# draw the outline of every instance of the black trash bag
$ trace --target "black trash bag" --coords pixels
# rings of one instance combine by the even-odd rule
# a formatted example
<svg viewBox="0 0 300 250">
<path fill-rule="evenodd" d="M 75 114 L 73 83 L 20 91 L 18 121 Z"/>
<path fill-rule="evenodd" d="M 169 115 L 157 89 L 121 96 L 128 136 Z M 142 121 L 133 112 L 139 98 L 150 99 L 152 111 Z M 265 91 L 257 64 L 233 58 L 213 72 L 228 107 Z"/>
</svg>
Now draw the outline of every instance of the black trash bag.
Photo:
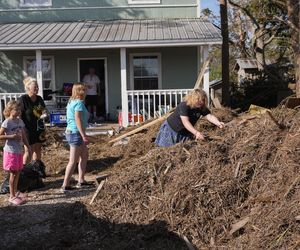
<svg viewBox="0 0 300 250">
<path fill-rule="evenodd" d="M 45 168 L 45 166 L 43 162 L 39 160 L 35 160 L 37 161 L 33 161 L 25 166 L 22 170 L 20 174 L 18 186 L 18 190 L 22 192 L 29 191 L 36 189 L 41 188 L 45 186 L 42 179 L 46 177 Z M 9 174 L 4 181 L 1 186 L 0 193 L 1 194 L 9 193 Z"/>
</svg>

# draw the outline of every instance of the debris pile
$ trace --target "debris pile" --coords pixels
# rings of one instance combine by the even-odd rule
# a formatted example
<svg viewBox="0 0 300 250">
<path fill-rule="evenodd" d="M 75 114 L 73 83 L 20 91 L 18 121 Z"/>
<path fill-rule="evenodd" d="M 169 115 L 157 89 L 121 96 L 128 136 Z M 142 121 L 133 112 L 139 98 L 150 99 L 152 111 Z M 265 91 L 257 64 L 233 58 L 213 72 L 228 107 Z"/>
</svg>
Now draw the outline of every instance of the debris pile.
<svg viewBox="0 0 300 250">
<path fill-rule="evenodd" d="M 204 128 L 208 131 L 206 141 L 194 141 L 164 149 L 148 145 L 149 135 L 136 135 L 123 154 L 124 159 L 118 162 L 118 172 L 110 177 L 104 186 L 98 198 L 88 209 L 99 218 L 106 218 L 115 223 L 148 224 L 159 221 L 166 222 L 170 231 L 175 232 L 192 245 L 200 249 L 210 247 L 246 248 L 250 249 L 299 247 L 299 225 L 297 221 L 300 214 L 299 201 L 300 195 L 298 191 L 300 180 L 299 174 L 300 162 L 300 111 L 279 108 L 272 111 L 272 115 L 279 123 L 284 125 L 284 129 L 278 127 L 268 114 L 248 118 L 236 119 L 223 130 L 216 129 L 201 120 L 196 126 Z M 131 161 L 129 157 L 137 154 L 142 156 Z M 150 139 L 154 135 L 150 133 Z M 148 152 L 144 152 L 146 146 Z"/>
</svg>

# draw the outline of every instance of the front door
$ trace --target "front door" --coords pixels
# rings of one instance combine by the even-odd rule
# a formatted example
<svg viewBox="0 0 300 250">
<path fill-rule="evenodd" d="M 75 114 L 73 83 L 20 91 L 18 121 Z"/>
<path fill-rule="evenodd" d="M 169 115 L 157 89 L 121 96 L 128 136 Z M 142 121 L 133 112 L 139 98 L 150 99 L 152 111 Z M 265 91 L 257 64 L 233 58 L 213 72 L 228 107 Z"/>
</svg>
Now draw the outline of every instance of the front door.
<svg viewBox="0 0 300 250">
<path fill-rule="evenodd" d="M 106 62 L 105 64 L 105 59 L 92 58 L 84 59 L 79 59 L 78 61 L 79 75 L 78 73 L 79 81 L 83 83 L 83 79 L 86 74 L 89 74 L 89 69 L 94 68 L 95 70 L 95 75 L 97 75 L 100 80 L 99 88 L 100 92 L 101 93 L 98 92 L 97 102 L 96 109 L 97 116 L 103 118 L 107 118 L 107 112 L 106 107 L 107 103 L 106 88 L 106 82 L 105 72 L 106 72 L 105 68 Z"/>
</svg>

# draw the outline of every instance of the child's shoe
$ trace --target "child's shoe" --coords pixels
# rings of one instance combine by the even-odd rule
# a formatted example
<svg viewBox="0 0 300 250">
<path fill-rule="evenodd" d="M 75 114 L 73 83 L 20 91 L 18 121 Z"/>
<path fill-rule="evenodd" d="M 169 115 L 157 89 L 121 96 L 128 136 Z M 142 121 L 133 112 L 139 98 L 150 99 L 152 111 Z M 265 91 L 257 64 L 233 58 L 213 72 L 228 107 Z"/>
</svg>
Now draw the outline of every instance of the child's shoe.
<svg viewBox="0 0 300 250">
<path fill-rule="evenodd" d="M 9 198 L 9 202 L 13 205 L 14 205 L 18 206 L 24 204 L 25 202 L 25 200 L 24 200 L 19 197 L 11 197 L 13 198 Z"/>
<path fill-rule="evenodd" d="M 62 193 L 66 193 L 71 192 L 75 190 L 75 188 L 70 186 L 67 186 L 63 187 L 63 185 L 60 189 L 61 194 Z"/>
<path fill-rule="evenodd" d="M 77 189 L 79 189 L 87 187 L 93 187 L 94 185 L 94 183 L 85 181 L 81 182 L 78 182 L 76 186 Z"/>
<path fill-rule="evenodd" d="M 19 191 L 16 193 L 16 197 L 18 197 L 24 200 L 27 198 L 27 193 L 23 193 Z"/>
</svg>

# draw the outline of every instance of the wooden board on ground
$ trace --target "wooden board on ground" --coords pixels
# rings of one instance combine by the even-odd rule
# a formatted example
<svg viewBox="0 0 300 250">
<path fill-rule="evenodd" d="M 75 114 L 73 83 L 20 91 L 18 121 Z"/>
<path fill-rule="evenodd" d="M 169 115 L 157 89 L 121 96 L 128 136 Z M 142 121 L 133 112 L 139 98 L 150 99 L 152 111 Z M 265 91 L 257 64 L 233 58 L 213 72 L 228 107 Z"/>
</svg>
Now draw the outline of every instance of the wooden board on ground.
<svg viewBox="0 0 300 250">
<path fill-rule="evenodd" d="M 92 204 L 102 188 L 105 182 L 105 180 L 102 180 L 97 188 L 97 189 L 94 194 L 90 202 L 90 204 Z"/>
</svg>

